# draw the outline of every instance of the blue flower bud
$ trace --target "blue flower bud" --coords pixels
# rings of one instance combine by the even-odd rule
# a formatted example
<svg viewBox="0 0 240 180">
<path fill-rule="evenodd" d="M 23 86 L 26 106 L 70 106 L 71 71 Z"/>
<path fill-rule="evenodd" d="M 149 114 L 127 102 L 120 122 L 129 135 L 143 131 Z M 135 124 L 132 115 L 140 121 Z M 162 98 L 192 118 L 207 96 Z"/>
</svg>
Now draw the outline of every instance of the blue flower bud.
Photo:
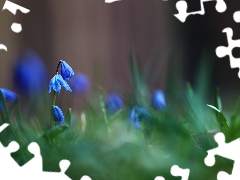
<svg viewBox="0 0 240 180">
<path fill-rule="evenodd" d="M 165 98 L 163 91 L 159 90 L 155 90 L 152 95 L 152 107 L 157 110 L 162 110 L 164 109 L 166 105 Z"/>
<path fill-rule="evenodd" d="M 61 60 L 61 74 L 64 80 L 69 80 L 74 74 L 73 70 L 65 61 Z"/>
<path fill-rule="evenodd" d="M 0 89 L 7 103 L 8 102 L 13 102 L 17 100 L 18 99 L 18 95 L 11 91 L 7 89 L 1 88 Z M 0 111 L 2 108 L 1 102 L 0 101 Z"/>
<path fill-rule="evenodd" d="M 17 87 L 19 91 L 26 95 L 30 95 L 38 93 L 43 91 L 46 86 L 47 82 L 47 70 L 39 56 L 34 52 L 29 50 L 30 51 L 26 51 L 24 55 L 18 59 L 18 60 L 15 66 L 14 73 L 14 83 Z"/>
<path fill-rule="evenodd" d="M 89 78 L 85 75 L 81 73 L 77 72 L 79 73 L 77 73 L 69 80 L 69 84 L 70 84 L 74 93 L 78 93 L 82 94 L 87 92 L 90 88 L 90 83 L 91 85 Z"/>
<path fill-rule="evenodd" d="M 64 123 L 64 116 L 62 111 L 58 106 L 54 106 L 53 104 L 52 109 L 52 115 L 56 125 L 59 125 Z"/>
<path fill-rule="evenodd" d="M 151 116 L 151 114 L 144 108 L 137 106 L 136 106 L 132 108 L 130 112 L 129 121 L 137 131 L 138 130 L 141 128 L 141 121 L 148 120 L 149 120 L 149 119 Z"/>
<path fill-rule="evenodd" d="M 119 110 L 123 107 L 123 102 L 119 95 L 114 93 L 113 93 L 109 95 L 108 95 L 105 101 L 105 105 L 107 112 L 112 113 L 113 113 Z"/>
<path fill-rule="evenodd" d="M 62 77 L 61 75 L 57 73 L 51 80 L 49 84 L 48 90 L 49 94 L 51 92 L 51 88 L 59 94 L 61 89 L 61 85 L 62 86 L 64 87 L 66 91 L 70 91 L 70 92 L 72 91 L 70 87 L 67 83 Z"/>
</svg>

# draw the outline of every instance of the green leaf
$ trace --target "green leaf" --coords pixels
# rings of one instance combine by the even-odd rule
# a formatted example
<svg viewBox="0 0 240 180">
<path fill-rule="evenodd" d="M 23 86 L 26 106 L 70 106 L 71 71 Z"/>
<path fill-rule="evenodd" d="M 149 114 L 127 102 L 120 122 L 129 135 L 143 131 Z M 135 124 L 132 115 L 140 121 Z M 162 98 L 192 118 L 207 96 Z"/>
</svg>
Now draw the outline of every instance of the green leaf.
<svg viewBox="0 0 240 180">
<path fill-rule="evenodd" d="M 201 60 L 198 67 L 196 74 L 195 85 L 194 87 L 196 87 L 196 94 L 200 97 L 199 101 L 204 102 L 207 100 L 208 93 L 210 88 L 212 77 L 212 69 L 213 63 L 212 59 L 213 59 L 212 55 L 208 53 L 204 50 L 202 53 L 201 58 Z"/>
<path fill-rule="evenodd" d="M 66 113 L 65 116 L 65 122 L 70 125 L 71 123 L 71 117 L 72 119 L 71 112 L 71 108 L 69 108 Z"/>
<path fill-rule="evenodd" d="M 217 114 L 217 118 L 221 128 L 222 133 L 223 132 L 231 130 L 230 129 L 227 123 L 227 121 L 224 115 L 222 114 L 224 113 L 218 112 Z"/>
<path fill-rule="evenodd" d="M 215 100 L 215 107 L 221 111 L 222 111 L 222 106 L 221 99 L 219 93 L 219 88 L 216 89 Z"/>
<path fill-rule="evenodd" d="M 1 90 L 0 91 L 0 100 L 2 107 L 4 119 L 5 122 L 3 123 L 9 123 L 7 124 L 11 125 L 11 121 L 10 118 L 8 109 L 6 103 L 5 99 Z M 12 126 L 9 127 L 9 129 L 10 133 L 13 139 L 19 142 L 20 142 L 18 136 L 17 138 L 17 134 L 12 127 Z"/>
<path fill-rule="evenodd" d="M 111 133 L 111 131 L 109 127 L 109 124 L 106 112 L 104 99 L 103 94 L 103 89 L 101 88 L 100 87 L 99 96 L 101 109 L 104 117 L 104 120 L 106 124 L 108 130 L 109 136 Z"/>
<path fill-rule="evenodd" d="M 115 114 L 114 112 L 113 116 L 110 118 L 110 122 L 111 122 L 121 113 L 123 109 L 118 110 Z"/>
<path fill-rule="evenodd" d="M 233 122 L 235 120 L 237 116 L 239 111 L 240 111 L 240 96 L 239 96 L 236 104 L 233 112 L 231 116 L 231 122 Z"/>
<path fill-rule="evenodd" d="M 137 103 L 138 104 L 143 106 L 147 106 L 146 99 L 147 99 L 148 91 L 146 84 L 143 79 L 142 75 L 139 70 L 137 62 L 137 60 L 134 53 L 132 52 L 130 55 L 129 61 L 130 63 L 130 69 L 133 83 L 134 87 L 134 93 L 135 99 Z"/>
<path fill-rule="evenodd" d="M 211 105 L 207 105 L 210 107 L 215 110 L 216 114 L 216 117 L 221 130 L 223 132 L 229 131 L 230 129 L 227 123 L 227 121 L 225 117 L 221 111 L 217 108 Z"/>
<path fill-rule="evenodd" d="M 52 129 L 41 136 L 40 138 L 43 138 L 49 141 L 51 141 L 55 139 L 56 138 L 67 129 L 68 129 L 69 126 L 66 124 L 61 124 L 63 125 L 56 126 Z"/>
<path fill-rule="evenodd" d="M 2 106 L 3 114 L 4 118 L 6 122 L 7 123 L 11 124 L 9 114 L 6 103 L 5 99 L 1 90 L 0 91 L 0 101 Z"/>
<path fill-rule="evenodd" d="M 190 105 L 192 112 L 191 114 L 192 118 L 192 122 L 194 122 L 195 127 L 193 128 L 196 128 L 198 133 L 201 132 L 206 132 L 209 127 L 209 124 L 201 107 L 198 100 L 197 102 L 197 98 L 196 98 L 191 86 L 190 83 L 187 83 L 187 95 L 188 101 Z"/>
</svg>

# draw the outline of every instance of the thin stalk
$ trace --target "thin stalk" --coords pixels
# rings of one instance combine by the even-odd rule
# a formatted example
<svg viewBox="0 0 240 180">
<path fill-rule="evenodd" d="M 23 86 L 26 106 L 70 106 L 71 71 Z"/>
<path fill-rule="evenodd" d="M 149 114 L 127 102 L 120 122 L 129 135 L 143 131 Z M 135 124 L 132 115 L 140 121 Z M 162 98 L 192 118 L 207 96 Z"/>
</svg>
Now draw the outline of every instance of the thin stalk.
<svg viewBox="0 0 240 180">
<path fill-rule="evenodd" d="M 55 122 L 54 121 L 52 111 L 51 114 L 51 128 L 52 130 L 55 126 Z M 55 91 L 53 93 L 53 101 L 52 105 L 55 105 L 56 103 L 56 99 L 57 95 Z"/>
<path fill-rule="evenodd" d="M 109 123 L 107 117 L 105 106 L 104 100 L 103 97 L 103 91 L 101 87 L 100 91 L 100 95 L 99 96 L 100 100 L 100 104 L 101 108 L 104 118 L 104 120 L 106 124 L 108 131 L 109 135 L 111 135 L 111 131 L 109 127 Z"/>
</svg>

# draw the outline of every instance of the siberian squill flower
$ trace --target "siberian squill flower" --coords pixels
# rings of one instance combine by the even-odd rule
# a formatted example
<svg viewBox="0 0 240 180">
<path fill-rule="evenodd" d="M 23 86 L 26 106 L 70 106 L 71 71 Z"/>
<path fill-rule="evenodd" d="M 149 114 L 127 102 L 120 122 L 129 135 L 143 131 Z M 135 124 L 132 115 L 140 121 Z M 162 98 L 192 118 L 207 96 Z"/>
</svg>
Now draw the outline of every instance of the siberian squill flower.
<svg viewBox="0 0 240 180">
<path fill-rule="evenodd" d="M 14 71 L 14 83 L 17 87 L 19 91 L 26 95 L 30 95 L 38 93 L 42 91 L 47 83 L 47 71 L 45 66 L 39 56 L 34 52 L 30 50 L 29 50 L 24 53 L 24 55 L 20 57 L 16 63 Z"/>
<path fill-rule="evenodd" d="M 64 80 L 66 80 L 66 81 L 70 79 L 74 74 L 73 70 L 65 61 L 61 60 L 60 59 L 61 65 L 61 74 Z"/>
<path fill-rule="evenodd" d="M 17 100 L 18 99 L 18 95 L 13 92 L 9 90 L 4 88 L 0 88 L 1 91 L 7 103 L 8 102 L 13 102 Z M 1 102 L 0 101 L 0 111 L 2 108 Z"/>
<path fill-rule="evenodd" d="M 52 115 L 55 122 L 55 125 L 60 125 L 64 123 L 64 116 L 62 110 L 57 106 L 53 105 L 52 108 Z"/>
<path fill-rule="evenodd" d="M 69 80 L 69 84 L 71 85 L 73 92 L 73 93 L 77 93 L 82 94 L 87 92 L 90 88 L 90 83 L 91 85 L 89 78 L 85 75 L 79 72 L 78 72 Z"/>
<path fill-rule="evenodd" d="M 148 119 L 152 116 L 151 115 L 145 108 L 137 106 L 136 106 L 132 108 L 130 112 L 129 121 L 137 131 L 138 130 L 141 128 L 141 121 L 150 120 Z"/>
<path fill-rule="evenodd" d="M 112 113 L 113 113 L 119 110 L 123 107 L 124 104 L 121 98 L 118 94 L 114 93 L 113 93 L 109 95 L 108 95 L 106 99 L 105 100 L 105 105 L 107 112 Z"/>
<path fill-rule="evenodd" d="M 49 84 L 48 90 L 49 94 L 51 92 L 51 88 L 59 94 L 60 94 L 61 86 L 63 86 L 64 87 L 66 91 L 70 91 L 70 92 L 72 91 L 70 87 L 67 83 L 63 78 L 62 75 L 57 73 L 51 80 Z"/>
<path fill-rule="evenodd" d="M 165 98 L 163 91 L 159 90 L 155 90 L 152 95 L 152 107 L 157 110 L 162 110 L 164 109 L 166 105 Z"/>
</svg>

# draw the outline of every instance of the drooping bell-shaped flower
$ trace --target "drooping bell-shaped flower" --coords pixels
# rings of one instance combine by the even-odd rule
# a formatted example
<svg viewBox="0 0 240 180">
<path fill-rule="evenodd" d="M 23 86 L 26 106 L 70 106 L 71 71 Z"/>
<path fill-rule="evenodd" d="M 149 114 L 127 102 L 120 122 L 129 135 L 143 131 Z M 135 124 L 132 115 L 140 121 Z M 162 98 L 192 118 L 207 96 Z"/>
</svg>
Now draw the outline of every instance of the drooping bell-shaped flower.
<svg viewBox="0 0 240 180">
<path fill-rule="evenodd" d="M 61 63 L 61 74 L 64 80 L 66 80 L 66 81 L 70 79 L 74 74 L 73 70 L 65 61 L 61 60 L 60 59 Z"/>
<path fill-rule="evenodd" d="M 124 104 L 121 98 L 118 94 L 114 93 L 113 93 L 109 95 L 108 95 L 105 101 L 105 105 L 107 112 L 112 113 L 113 113 L 119 110 L 123 107 Z"/>
<path fill-rule="evenodd" d="M 73 92 L 74 93 L 83 94 L 87 92 L 90 88 L 91 83 L 88 77 L 85 75 L 79 72 L 78 72 L 69 80 L 69 84 L 71 85 Z"/>
<path fill-rule="evenodd" d="M 7 103 L 8 102 L 13 102 L 17 100 L 18 99 L 18 95 L 15 93 L 9 90 L 4 88 L 0 88 L 1 91 Z M 0 111 L 2 108 L 1 102 L 0 101 Z"/>
<path fill-rule="evenodd" d="M 46 68 L 41 59 L 34 51 L 28 50 L 22 56 L 17 59 L 14 70 L 14 84 L 18 89 L 20 92 L 26 95 L 31 95 L 36 94 L 41 92 L 45 89 L 47 82 L 47 72 Z"/>
<path fill-rule="evenodd" d="M 57 106 L 53 105 L 52 108 L 52 115 L 55 122 L 55 125 L 60 125 L 64 123 L 64 116 L 62 110 Z"/>
<path fill-rule="evenodd" d="M 152 107 L 157 110 L 162 110 L 164 109 L 166 105 L 165 98 L 163 91 L 159 90 L 155 90 L 152 95 Z"/>
<path fill-rule="evenodd" d="M 149 120 L 150 116 L 151 117 L 150 111 L 149 113 L 145 108 L 137 106 L 134 106 L 131 110 L 130 112 L 129 121 L 137 131 L 138 130 L 141 128 L 141 121 L 144 121 Z"/>
<path fill-rule="evenodd" d="M 67 83 L 62 77 L 60 73 L 59 75 L 58 72 L 50 81 L 48 89 L 49 94 L 51 92 L 51 88 L 59 94 L 60 94 L 61 86 L 63 86 L 64 87 L 66 91 L 70 91 L 70 92 L 72 91 L 70 87 Z"/>
</svg>

